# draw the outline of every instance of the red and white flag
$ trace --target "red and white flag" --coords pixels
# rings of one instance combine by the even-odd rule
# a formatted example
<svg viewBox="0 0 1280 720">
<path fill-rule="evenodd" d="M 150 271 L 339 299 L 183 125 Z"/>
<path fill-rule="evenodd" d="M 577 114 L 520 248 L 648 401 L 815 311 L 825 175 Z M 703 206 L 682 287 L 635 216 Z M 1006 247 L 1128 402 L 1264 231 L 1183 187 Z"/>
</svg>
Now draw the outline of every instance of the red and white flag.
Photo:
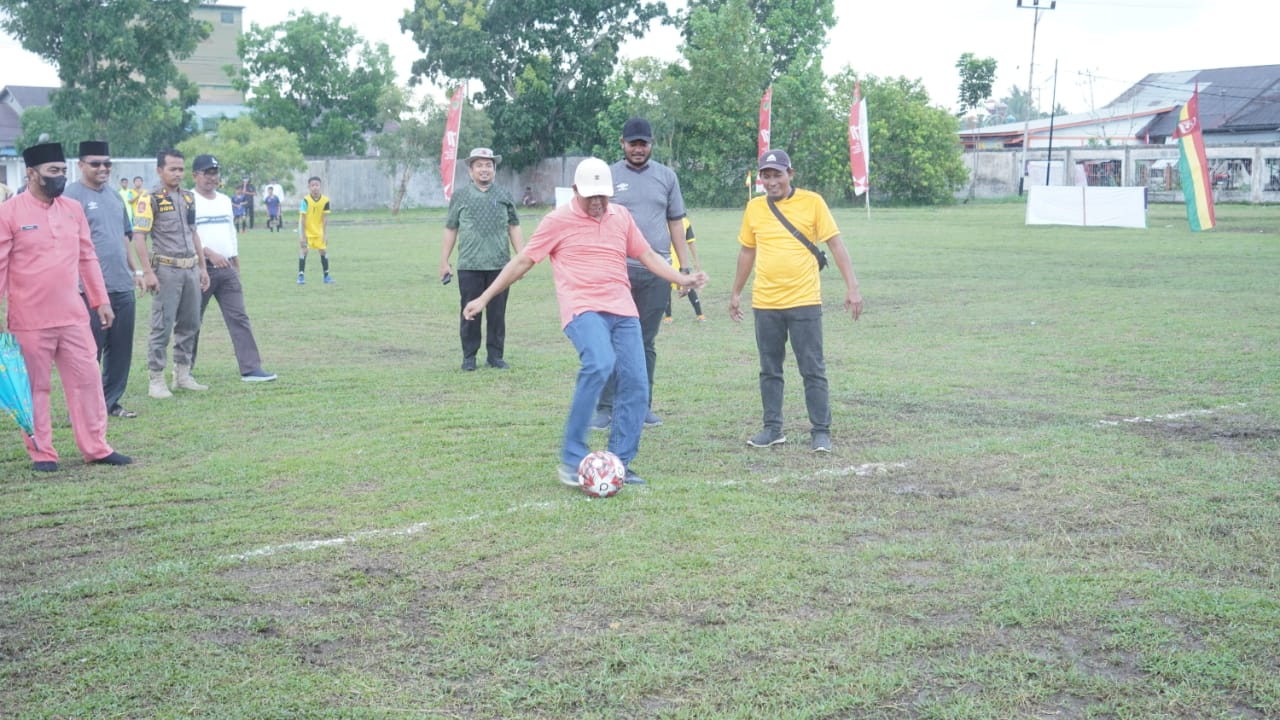
<svg viewBox="0 0 1280 720">
<path fill-rule="evenodd" d="M 761 99 L 759 109 L 759 129 L 757 159 L 763 156 L 770 148 L 771 104 L 772 88 L 771 84 L 765 91 Z M 755 186 L 756 193 L 763 193 L 764 189 L 757 176 Z"/>
<path fill-rule="evenodd" d="M 447 116 L 444 134 L 442 139 L 440 169 L 445 199 L 450 201 L 454 187 L 454 179 L 459 137 L 460 117 L 465 85 L 460 85 L 451 98 Z"/>
<path fill-rule="evenodd" d="M 849 111 L 849 153 L 852 179 L 856 196 L 862 196 L 869 188 L 869 152 L 867 110 L 866 100 L 860 97 L 860 83 L 856 83 L 854 99 Z"/>
</svg>

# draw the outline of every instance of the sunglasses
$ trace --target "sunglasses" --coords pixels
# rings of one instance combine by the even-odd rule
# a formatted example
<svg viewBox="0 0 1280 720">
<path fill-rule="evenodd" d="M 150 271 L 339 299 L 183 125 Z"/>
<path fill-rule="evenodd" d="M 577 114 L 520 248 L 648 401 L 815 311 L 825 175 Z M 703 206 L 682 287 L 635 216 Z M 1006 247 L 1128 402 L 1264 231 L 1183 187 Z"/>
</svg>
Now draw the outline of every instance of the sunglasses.
<svg viewBox="0 0 1280 720">
<path fill-rule="evenodd" d="M 111 168 L 113 164 L 111 160 L 94 160 L 92 161 L 85 161 L 85 164 L 93 168 Z"/>
</svg>

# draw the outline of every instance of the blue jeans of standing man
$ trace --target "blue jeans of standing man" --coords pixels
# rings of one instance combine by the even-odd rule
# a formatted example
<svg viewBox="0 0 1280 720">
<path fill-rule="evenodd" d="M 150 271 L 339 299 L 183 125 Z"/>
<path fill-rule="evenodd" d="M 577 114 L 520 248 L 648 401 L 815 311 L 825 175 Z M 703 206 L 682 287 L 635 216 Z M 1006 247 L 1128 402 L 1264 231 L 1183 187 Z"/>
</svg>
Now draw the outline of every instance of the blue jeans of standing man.
<svg viewBox="0 0 1280 720">
<path fill-rule="evenodd" d="M 822 306 L 815 305 L 779 310 L 754 309 L 755 332 L 760 362 L 759 380 L 763 409 L 763 424 L 765 428 L 781 431 L 783 423 L 783 395 L 784 387 L 783 364 L 788 337 L 803 381 L 808 413 L 813 432 L 829 432 L 831 421 L 828 384 L 825 374 L 823 350 Z"/>
<path fill-rule="evenodd" d="M 608 448 L 628 466 L 637 454 L 644 420 L 648 405 L 648 380 L 639 320 L 635 317 L 625 317 L 607 313 L 585 312 L 574 317 L 564 331 L 578 352 L 581 364 L 565 428 L 560 461 L 574 469 L 590 451 L 587 441 L 590 422 L 602 389 L 611 376 L 617 378 Z"/>
</svg>

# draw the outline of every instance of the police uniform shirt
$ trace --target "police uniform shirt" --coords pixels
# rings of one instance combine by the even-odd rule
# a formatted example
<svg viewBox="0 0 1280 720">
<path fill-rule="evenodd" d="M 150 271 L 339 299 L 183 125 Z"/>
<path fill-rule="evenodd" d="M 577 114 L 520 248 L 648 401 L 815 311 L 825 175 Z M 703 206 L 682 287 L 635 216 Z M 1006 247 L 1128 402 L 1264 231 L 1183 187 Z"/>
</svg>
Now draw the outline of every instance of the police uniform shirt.
<svg viewBox="0 0 1280 720">
<path fill-rule="evenodd" d="M 135 204 L 134 221 L 134 232 L 151 233 L 151 254 L 175 258 L 188 258 L 196 255 L 192 235 L 195 220 L 194 195 L 191 191 L 181 190 L 171 192 L 161 187 L 140 197 Z"/>
</svg>

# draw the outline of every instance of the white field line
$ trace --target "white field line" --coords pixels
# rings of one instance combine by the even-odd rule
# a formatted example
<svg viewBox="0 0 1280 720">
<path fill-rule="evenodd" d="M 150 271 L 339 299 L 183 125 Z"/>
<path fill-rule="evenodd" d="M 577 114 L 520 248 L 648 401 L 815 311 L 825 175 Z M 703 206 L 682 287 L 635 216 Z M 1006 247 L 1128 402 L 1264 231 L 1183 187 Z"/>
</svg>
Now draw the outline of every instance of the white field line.
<svg viewBox="0 0 1280 720">
<path fill-rule="evenodd" d="M 303 552 L 326 547 L 340 546 L 371 539 L 410 536 L 437 527 L 476 521 L 488 517 L 495 517 L 533 510 L 549 509 L 565 504 L 553 502 L 539 502 L 510 507 L 505 511 L 475 514 L 439 520 L 421 522 L 401 528 L 390 528 L 361 531 L 334 538 L 302 541 L 266 546 L 238 554 L 218 558 L 223 561 L 241 561 L 289 552 Z"/>
<path fill-rule="evenodd" d="M 1117 426 L 1123 423 L 1135 424 L 1140 423 L 1149 423 L 1162 420 L 1176 420 L 1196 416 L 1213 415 L 1223 411 L 1246 407 L 1248 403 L 1237 403 L 1210 409 L 1191 410 L 1147 417 L 1139 416 L 1114 420 L 1099 420 L 1098 424 L 1104 426 Z"/>
</svg>

